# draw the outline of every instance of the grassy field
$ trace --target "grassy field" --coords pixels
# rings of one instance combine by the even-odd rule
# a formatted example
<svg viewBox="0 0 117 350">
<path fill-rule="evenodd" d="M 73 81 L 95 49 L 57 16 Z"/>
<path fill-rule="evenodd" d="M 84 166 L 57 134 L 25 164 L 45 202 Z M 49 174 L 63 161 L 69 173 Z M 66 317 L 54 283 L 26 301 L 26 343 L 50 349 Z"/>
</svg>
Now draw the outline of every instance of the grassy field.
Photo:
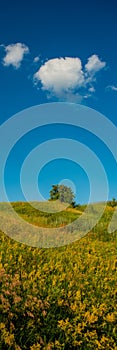
<svg viewBox="0 0 117 350">
<path fill-rule="evenodd" d="M 0 264 L 1 296 L 0 317 L 1 345 L 0 349 L 5 350 L 49 350 L 53 349 L 72 350 L 117 350 L 117 331 L 116 327 L 117 315 L 116 307 L 117 295 L 117 287 L 116 231 L 110 234 L 107 229 L 109 223 L 115 209 L 108 205 L 101 219 L 95 227 L 86 235 L 81 239 L 63 247 L 45 249 L 43 248 L 35 248 L 16 242 L 1 231 L 1 259 Z M 54 214 L 54 206 L 51 213 L 42 211 L 42 207 L 32 208 L 28 203 L 11 203 L 18 214 L 28 222 L 36 226 L 51 227 L 60 227 L 73 222 L 80 216 L 85 208 L 81 206 L 77 209 L 68 208 L 61 211 L 58 204 L 58 212 Z M 1 203 L 0 211 L 1 219 L 3 208 Z"/>
</svg>

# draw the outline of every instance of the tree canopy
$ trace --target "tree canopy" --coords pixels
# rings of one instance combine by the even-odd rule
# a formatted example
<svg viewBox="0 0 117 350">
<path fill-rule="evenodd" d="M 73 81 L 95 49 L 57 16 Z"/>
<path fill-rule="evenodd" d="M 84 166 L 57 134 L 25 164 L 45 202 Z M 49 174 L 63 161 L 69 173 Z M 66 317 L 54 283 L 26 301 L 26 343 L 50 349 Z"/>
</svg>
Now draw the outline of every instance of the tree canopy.
<svg viewBox="0 0 117 350">
<path fill-rule="evenodd" d="M 52 188 L 50 192 L 50 200 L 58 200 L 58 198 L 61 202 L 65 202 L 70 204 L 74 203 L 74 200 L 75 196 L 71 188 L 61 184 L 62 185 L 58 185 L 58 184 L 56 185 L 52 185 Z"/>
</svg>

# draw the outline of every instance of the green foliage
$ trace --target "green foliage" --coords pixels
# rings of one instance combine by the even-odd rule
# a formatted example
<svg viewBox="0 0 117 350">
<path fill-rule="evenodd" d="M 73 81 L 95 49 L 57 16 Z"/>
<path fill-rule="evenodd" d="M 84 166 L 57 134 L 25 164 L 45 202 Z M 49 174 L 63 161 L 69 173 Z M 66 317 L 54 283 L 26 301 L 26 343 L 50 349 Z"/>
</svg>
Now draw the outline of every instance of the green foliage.
<svg viewBox="0 0 117 350">
<path fill-rule="evenodd" d="M 108 201 L 108 205 L 112 207 L 113 207 L 117 206 L 117 201 L 114 197 L 111 201 Z"/>
<path fill-rule="evenodd" d="M 23 244 L 18 243 L 1 232 L 1 247 L 0 268 L 1 290 L 0 320 L 1 344 L 1 350 L 49 350 L 53 349 L 72 350 L 116 350 L 117 339 L 116 322 L 117 315 L 116 308 L 116 283 L 117 279 L 116 270 L 117 266 L 116 251 L 116 232 L 110 235 L 107 231 L 107 227 L 115 209 L 107 207 L 101 219 L 92 231 L 80 240 L 64 247 L 47 249 L 41 249 L 29 247 Z M 29 222 L 39 224 L 39 220 L 51 220 L 48 224 L 51 228 L 52 221 L 56 222 L 56 217 L 59 217 L 59 221 L 68 223 L 79 215 L 76 209 L 68 208 L 66 211 L 54 214 L 44 213 L 33 208 L 28 203 L 13 203 L 14 207 L 21 216 L 26 217 Z"/>
<path fill-rule="evenodd" d="M 58 200 L 59 198 L 59 194 L 58 185 L 52 185 L 52 188 L 50 192 L 50 199 L 53 200 Z"/>
<path fill-rule="evenodd" d="M 64 185 L 52 185 L 52 188 L 50 192 L 50 198 L 51 200 L 55 200 L 59 199 L 61 202 L 70 203 L 68 204 L 74 203 L 73 200 L 74 202 L 74 197 L 75 197 L 72 190 L 71 189 L 71 188 Z"/>
</svg>

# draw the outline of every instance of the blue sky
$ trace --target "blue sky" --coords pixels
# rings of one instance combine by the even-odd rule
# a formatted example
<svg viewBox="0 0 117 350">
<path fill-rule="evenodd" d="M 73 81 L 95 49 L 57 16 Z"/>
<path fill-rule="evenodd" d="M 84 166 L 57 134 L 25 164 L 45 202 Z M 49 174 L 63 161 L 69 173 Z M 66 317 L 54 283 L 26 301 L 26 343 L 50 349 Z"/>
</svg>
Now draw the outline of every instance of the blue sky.
<svg viewBox="0 0 117 350">
<path fill-rule="evenodd" d="M 116 19 L 117 7 L 116 1 L 73 1 L 47 1 L 41 2 L 33 0 L 16 2 L 7 0 L 1 3 L 0 20 L 0 96 L 0 120 L 1 124 L 16 113 L 32 106 L 45 103 L 58 102 L 62 101 L 79 103 L 92 108 L 103 114 L 108 118 L 116 125 L 117 121 L 117 71 L 116 67 L 117 61 L 117 48 L 116 43 L 117 23 Z M 39 142 L 43 142 L 50 139 L 58 137 L 72 138 L 84 143 L 94 151 L 102 162 L 104 166 L 108 177 L 110 190 L 109 193 L 109 198 L 116 197 L 117 187 L 116 164 L 114 157 L 103 143 L 90 133 L 72 126 L 65 126 L 55 125 L 44 127 L 27 135 L 18 142 L 11 152 L 7 161 L 5 172 L 5 181 L 8 194 L 10 200 L 19 200 L 24 199 L 20 188 L 19 177 L 22 162 L 33 147 L 37 146 Z M 60 182 L 62 179 L 69 178 L 75 185 L 77 189 L 77 202 L 87 202 L 89 194 L 89 184 L 88 179 L 84 171 L 71 161 L 63 160 L 56 160 L 46 165 L 40 174 L 39 183 L 40 189 L 44 197 L 48 198 L 51 184 Z M 104 200 L 103 199 L 100 192 L 100 200 Z"/>
</svg>

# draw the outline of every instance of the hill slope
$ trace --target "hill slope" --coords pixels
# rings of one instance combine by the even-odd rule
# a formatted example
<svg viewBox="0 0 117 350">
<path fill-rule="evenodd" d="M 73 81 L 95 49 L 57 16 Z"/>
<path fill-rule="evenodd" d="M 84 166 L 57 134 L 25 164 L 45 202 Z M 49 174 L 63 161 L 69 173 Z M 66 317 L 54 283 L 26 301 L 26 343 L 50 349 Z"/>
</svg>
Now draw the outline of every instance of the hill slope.
<svg viewBox="0 0 117 350">
<path fill-rule="evenodd" d="M 116 232 L 110 235 L 107 231 L 107 227 L 112 216 L 113 209 L 107 207 L 102 218 L 93 230 L 80 240 L 64 247 L 45 249 L 34 248 L 18 243 L 11 239 L 1 232 L 1 322 L 0 326 L 1 332 L 1 349 L 6 350 L 37 350 L 41 349 L 86 350 L 92 350 L 96 349 L 109 350 L 117 349 L 116 320 L 117 315 L 116 308 L 116 290 L 115 286 L 117 281 L 116 269 L 117 265 L 116 252 Z M 14 203 L 15 209 L 28 220 L 38 225 L 40 220 L 47 225 L 47 218 L 51 219 L 49 220 L 48 225 L 56 224 L 56 214 L 59 219 L 57 223 L 59 226 L 60 220 L 64 223 L 74 220 L 79 213 L 70 209 L 60 213 L 47 215 L 32 208 L 25 203 Z"/>
</svg>

